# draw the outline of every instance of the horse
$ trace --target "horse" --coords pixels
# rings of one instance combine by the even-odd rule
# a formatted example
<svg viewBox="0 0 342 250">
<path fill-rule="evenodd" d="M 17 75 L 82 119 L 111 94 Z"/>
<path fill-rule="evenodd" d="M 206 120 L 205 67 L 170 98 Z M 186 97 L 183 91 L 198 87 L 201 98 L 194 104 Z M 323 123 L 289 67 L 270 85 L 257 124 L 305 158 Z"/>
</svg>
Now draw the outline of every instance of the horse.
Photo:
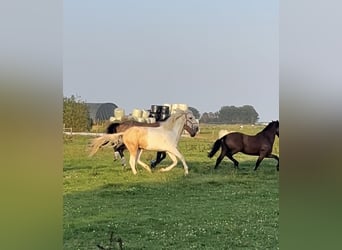
<svg viewBox="0 0 342 250">
<path fill-rule="evenodd" d="M 177 165 L 177 158 L 181 160 L 184 170 L 184 174 L 188 175 L 188 167 L 183 155 L 179 151 L 177 148 L 180 137 L 184 127 L 190 127 L 192 131 L 195 131 L 194 136 L 197 132 L 199 127 L 197 121 L 191 111 L 186 111 L 178 110 L 172 114 L 166 121 L 160 122 L 160 126 L 155 127 L 139 126 L 133 126 L 122 132 L 114 134 L 106 134 L 92 140 L 90 156 L 94 155 L 103 145 L 114 144 L 119 145 L 121 140 L 130 153 L 130 166 L 133 173 L 135 176 L 137 174 L 136 165 L 137 163 L 143 167 L 149 172 L 152 172 L 150 166 L 149 166 L 140 160 L 141 155 L 144 150 L 161 151 L 165 151 L 173 161 L 171 165 L 165 168 L 160 169 L 161 172 L 169 171 Z"/>
<path fill-rule="evenodd" d="M 119 123 L 111 123 L 108 127 L 107 125 L 106 132 L 108 134 L 112 134 L 122 132 L 133 126 L 141 126 L 156 127 L 160 126 L 159 122 L 153 123 L 142 123 L 131 120 L 130 120 Z M 124 144 L 115 147 L 113 147 L 114 151 L 114 161 L 118 158 L 117 154 L 119 154 L 120 159 L 121 157 L 121 162 L 122 166 L 126 166 L 126 162 L 124 157 L 124 153 L 123 153 L 126 148 Z M 157 152 L 157 156 L 155 162 L 158 162 L 153 167 L 157 165 L 159 163 L 165 158 L 166 154 L 163 152 Z"/>
<path fill-rule="evenodd" d="M 216 140 L 213 145 L 211 150 L 208 154 L 208 158 L 212 158 L 221 147 L 221 153 L 217 159 L 214 168 L 215 170 L 226 155 L 234 164 L 234 167 L 238 169 L 239 163 L 237 160 L 233 158 L 233 155 L 239 152 L 249 155 L 259 156 L 253 171 L 257 170 L 261 162 L 265 158 L 272 158 L 277 160 L 276 170 L 279 171 L 279 158 L 276 154 L 272 154 L 272 150 L 276 134 L 279 138 L 279 120 L 271 122 L 261 131 L 255 135 L 248 135 L 238 132 L 233 132 L 226 135 Z"/>
<path fill-rule="evenodd" d="M 152 127 L 156 127 L 160 126 L 160 122 L 152 123 L 142 123 L 131 120 L 129 121 L 125 121 L 121 123 L 111 123 L 106 129 L 106 133 L 109 134 L 119 133 L 124 131 L 133 126 Z M 117 153 L 121 159 L 121 162 L 122 166 L 126 166 L 126 162 L 124 157 L 124 153 L 123 153 L 126 148 L 127 147 L 123 144 L 119 145 L 115 146 L 117 147 L 113 147 L 114 153 L 114 160 L 117 160 L 118 156 L 117 157 Z M 156 159 L 151 161 L 151 168 L 155 168 L 160 162 L 166 158 L 166 152 L 162 151 L 158 151 L 156 157 Z M 194 137 L 198 131 L 198 127 L 191 127 L 186 124 L 184 126 L 184 130 L 185 130 L 189 133 L 191 137 Z"/>
</svg>

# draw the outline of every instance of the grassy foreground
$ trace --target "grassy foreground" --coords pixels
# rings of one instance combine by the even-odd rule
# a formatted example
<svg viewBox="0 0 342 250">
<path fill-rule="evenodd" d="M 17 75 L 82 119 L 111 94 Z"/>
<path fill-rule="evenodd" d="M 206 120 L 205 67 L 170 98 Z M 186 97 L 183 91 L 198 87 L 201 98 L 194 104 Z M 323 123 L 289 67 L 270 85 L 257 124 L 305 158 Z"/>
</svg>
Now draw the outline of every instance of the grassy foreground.
<svg viewBox="0 0 342 250">
<path fill-rule="evenodd" d="M 275 170 L 276 161 L 266 158 L 255 173 L 253 169 L 256 158 L 237 153 L 236 158 L 240 163 L 240 170 L 234 170 L 232 162 L 225 158 L 222 162 L 219 169 L 215 171 L 213 169 L 218 153 L 210 160 L 207 156 L 207 152 L 216 138 L 219 129 L 242 130 L 236 126 L 209 126 L 202 125 L 200 134 L 194 138 L 182 137 L 179 146 L 189 166 L 189 174 L 185 178 L 181 162 L 171 172 L 163 173 L 156 171 L 150 174 L 138 166 L 138 175 L 134 176 L 129 168 L 123 169 L 118 161 L 113 161 L 112 149 L 103 149 L 92 158 L 87 157 L 87 147 L 90 137 L 73 136 L 71 140 L 64 140 L 64 249 L 100 249 L 97 244 L 105 249 L 119 249 L 118 243 L 121 239 L 123 249 L 279 249 L 279 173 Z M 260 131 L 262 127 L 243 126 L 242 133 L 253 134 Z M 143 152 L 144 162 L 150 161 L 156 155 L 152 152 Z M 279 154 L 279 142 L 277 138 L 274 148 L 274 153 Z M 165 160 L 161 166 L 165 166 L 171 161 Z M 130 157 L 127 151 L 126 158 Z M 111 233 L 113 237 L 110 243 Z"/>
</svg>

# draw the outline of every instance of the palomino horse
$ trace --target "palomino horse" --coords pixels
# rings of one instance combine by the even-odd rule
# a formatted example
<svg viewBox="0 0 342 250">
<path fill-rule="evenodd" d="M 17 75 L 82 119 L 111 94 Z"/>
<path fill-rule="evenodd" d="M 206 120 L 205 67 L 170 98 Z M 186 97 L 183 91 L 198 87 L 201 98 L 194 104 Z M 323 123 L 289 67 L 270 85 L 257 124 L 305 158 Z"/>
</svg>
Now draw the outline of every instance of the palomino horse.
<svg viewBox="0 0 342 250">
<path fill-rule="evenodd" d="M 277 165 L 276 167 L 279 172 L 279 156 L 272 154 L 272 150 L 276 134 L 279 138 L 279 121 L 272 121 L 260 132 L 255 135 L 246 135 L 240 132 L 236 132 L 230 133 L 216 140 L 208 157 L 213 157 L 217 151 L 221 148 L 221 153 L 216 162 L 214 169 L 216 169 L 224 157 L 227 156 L 234 164 L 235 168 L 238 168 L 239 162 L 233 158 L 233 155 L 239 152 L 241 152 L 245 154 L 259 156 L 256 163 L 254 170 L 257 170 L 261 162 L 265 158 L 273 158 L 277 160 Z"/>
<path fill-rule="evenodd" d="M 125 121 L 121 123 L 112 123 L 106 128 L 106 132 L 107 134 L 111 134 L 123 132 L 129 128 L 134 126 L 151 127 L 158 127 L 160 126 L 160 122 L 152 123 L 143 123 L 134 121 L 130 120 L 132 121 Z M 114 151 L 114 157 L 115 161 L 117 158 L 116 154 L 119 154 L 121 161 L 122 166 L 126 166 L 126 162 L 125 160 L 124 153 L 123 153 L 126 148 L 127 147 L 123 144 L 119 145 L 115 146 L 117 147 L 113 147 Z M 157 166 L 162 160 L 166 158 L 166 152 L 162 151 L 157 151 L 157 155 L 155 160 L 151 161 L 151 167 L 153 168 Z M 184 126 L 184 130 L 185 130 L 189 133 L 191 137 L 195 136 L 198 130 L 198 127 L 191 127 L 187 125 L 187 122 Z M 161 123 L 163 122 L 162 120 Z"/>
<path fill-rule="evenodd" d="M 92 148 L 90 156 L 94 155 L 103 145 L 110 144 L 120 145 L 121 142 L 125 144 L 130 154 L 130 164 L 133 174 L 137 174 L 136 163 L 144 167 L 147 171 L 151 172 L 151 168 L 139 159 L 143 150 L 161 151 L 165 151 L 169 156 L 173 162 L 170 166 L 161 169 L 160 171 L 168 171 L 177 165 L 177 158 L 181 160 L 184 168 L 185 175 L 188 175 L 188 167 L 183 156 L 177 148 L 180 137 L 184 127 L 190 127 L 192 131 L 198 131 L 199 124 L 191 112 L 187 111 L 178 110 L 165 121 L 160 123 L 160 127 L 150 127 L 134 126 L 129 128 L 123 132 L 114 134 L 106 134 L 92 140 Z"/>
<path fill-rule="evenodd" d="M 107 134 L 111 134 L 123 132 L 129 128 L 133 126 L 143 126 L 156 127 L 160 126 L 159 122 L 153 123 L 142 123 L 131 120 L 129 121 L 125 121 L 121 123 L 112 123 L 106 128 L 106 132 Z M 113 147 L 114 151 L 114 160 L 118 159 L 117 154 L 119 154 L 121 161 L 122 166 L 126 166 L 126 162 L 125 160 L 124 153 L 123 153 L 126 148 L 127 147 L 123 144 Z M 158 152 L 156 161 L 162 162 L 160 161 L 163 160 L 159 158 L 161 158 L 160 152 Z M 162 153 L 166 154 L 163 152 L 162 152 Z"/>
</svg>

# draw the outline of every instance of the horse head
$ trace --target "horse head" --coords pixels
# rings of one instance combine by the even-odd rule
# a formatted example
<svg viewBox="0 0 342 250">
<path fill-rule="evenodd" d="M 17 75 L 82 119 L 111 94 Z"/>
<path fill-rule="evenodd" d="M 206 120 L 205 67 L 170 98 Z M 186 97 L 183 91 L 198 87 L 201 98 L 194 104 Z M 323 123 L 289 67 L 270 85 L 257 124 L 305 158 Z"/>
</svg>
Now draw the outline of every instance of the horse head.
<svg viewBox="0 0 342 250">
<path fill-rule="evenodd" d="M 183 129 L 184 129 L 189 132 L 190 136 L 193 137 L 195 136 L 199 129 L 199 124 L 198 122 L 191 111 L 185 111 L 178 109 L 165 121 L 161 122 L 163 128 L 168 129 L 175 129 L 181 133 Z M 175 124 L 179 124 L 177 125 L 175 127 Z M 180 126 L 182 127 L 178 127 L 178 125 Z M 182 130 L 177 130 L 180 129 Z"/>
<path fill-rule="evenodd" d="M 199 129 L 199 124 L 198 122 L 191 111 L 190 111 L 185 114 L 186 120 L 184 127 L 185 130 L 189 133 L 191 137 L 194 137 L 197 133 Z"/>
</svg>

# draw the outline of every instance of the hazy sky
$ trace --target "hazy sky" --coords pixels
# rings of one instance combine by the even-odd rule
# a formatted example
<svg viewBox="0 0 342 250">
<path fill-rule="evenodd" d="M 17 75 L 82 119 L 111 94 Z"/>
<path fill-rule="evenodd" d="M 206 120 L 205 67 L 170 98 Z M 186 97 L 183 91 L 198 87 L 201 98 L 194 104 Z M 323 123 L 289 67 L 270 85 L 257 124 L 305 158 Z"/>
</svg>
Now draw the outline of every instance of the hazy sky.
<svg viewBox="0 0 342 250">
<path fill-rule="evenodd" d="M 279 56 L 278 52 L 279 42 L 278 36 L 279 2 L 275 0 L 246 0 L 242 1 L 218 0 L 175 0 L 171 1 L 153 0 L 98 1 L 72 0 L 64 2 L 64 56 L 63 63 L 64 77 L 63 92 L 64 96 L 76 95 L 86 102 L 112 102 L 130 112 L 135 108 L 149 108 L 153 104 L 185 103 L 199 110 L 201 114 L 205 112 L 216 112 L 223 106 L 241 106 L 246 104 L 254 106 L 262 122 L 279 119 Z"/>
</svg>

